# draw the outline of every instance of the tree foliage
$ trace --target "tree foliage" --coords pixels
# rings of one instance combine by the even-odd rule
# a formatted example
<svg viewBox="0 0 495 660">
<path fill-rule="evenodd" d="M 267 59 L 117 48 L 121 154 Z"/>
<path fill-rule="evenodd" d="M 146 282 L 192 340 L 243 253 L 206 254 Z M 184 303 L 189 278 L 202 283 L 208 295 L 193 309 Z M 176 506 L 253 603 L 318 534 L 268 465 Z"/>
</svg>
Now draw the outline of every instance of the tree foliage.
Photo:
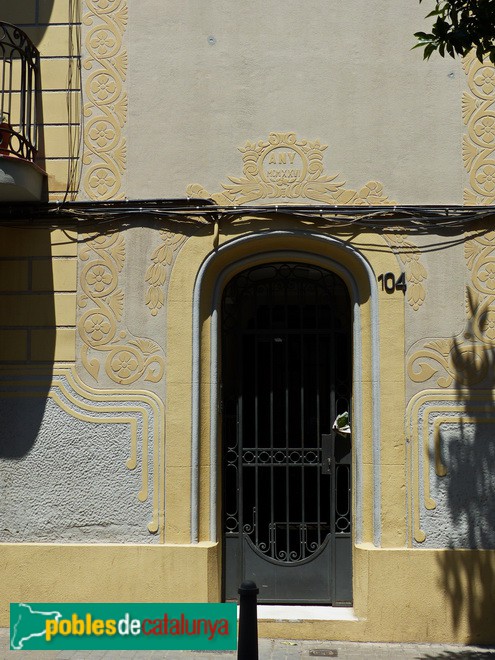
<svg viewBox="0 0 495 660">
<path fill-rule="evenodd" d="M 413 48 L 424 47 L 424 58 L 429 59 L 433 52 L 438 52 L 443 58 L 447 54 L 453 57 L 465 55 L 474 48 L 477 57 L 481 62 L 486 56 L 495 64 L 495 0 L 435 0 L 437 6 L 426 16 L 435 18 L 431 33 L 418 32 L 414 35 L 419 42 Z M 419 0 L 420 4 L 424 0 Z"/>
</svg>

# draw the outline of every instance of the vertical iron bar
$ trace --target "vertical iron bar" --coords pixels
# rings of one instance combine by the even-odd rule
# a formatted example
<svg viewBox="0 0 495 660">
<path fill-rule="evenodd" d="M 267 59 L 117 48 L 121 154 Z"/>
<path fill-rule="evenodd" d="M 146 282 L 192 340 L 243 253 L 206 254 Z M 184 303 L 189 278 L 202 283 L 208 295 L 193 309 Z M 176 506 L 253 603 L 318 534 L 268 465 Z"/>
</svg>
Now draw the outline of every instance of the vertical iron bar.
<svg viewBox="0 0 495 660">
<path fill-rule="evenodd" d="M 8 96 L 8 121 L 11 125 L 13 124 L 12 107 L 12 101 L 13 95 L 12 91 L 13 87 L 12 62 L 12 55 L 9 61 L 8 59 L 9 82 L 9 86 L 8 87 L 9 91 Z"/>
<path fill-rule="evenodd" d="M 330 425 L 332 425 L 337 415 L 336 400 L 336 381 L 337 375 L 335 366 L 336 362 L 335 356 L 337 348 L 335 344 L 336 330 L 336 321 L 333 307 L 330 311 L 330 342 L 329 359 L 330 363 L 329 367 L 330 375 Z M 330 431 L 332 435 L 332 445 L 331 449 L 332 463 L 332 467 L 330 477 L 330 501 L 329 503 L 330 517 L 329 521 L 332 547 L 332 556 L 335 557 L 335 527 L 337 500 L 338 495 L 337 490 L 337 469 L 335 463 L 335 435 L 330 426 Z"/>
<path fill-rule="evenodd" d="M 33 95 L 32 84 L 32 69 L 30 64 L 26 64 L 27 68 L 27 90 L 28 102 L 27 125 L 27 129 L 26 136 L 31 144 L 33 144 L 32 135 L 32 129 L 33 125 L 32 116 Z"/>
<path fill-rule="evenodd" d="M 285 332 L 283 336 L 284 344 L 284 368 L 285 390 L 285 443 L 286 447 L 285 456 L 285 468 L 286 478 L 285 482 L 286 500 L 286 561 L 289 561 L 290 555 L 290 505 L 289 501 L 290 491 L 289 451 L 289 367 L 288 362 L 289 358 L 288 347 L 289 335 L 288 330 L 289 306 L 288 295 L 289 277 L 285 282 L 284 298 L 285 318 Z"/>
<path fill-rule="evenodd" d="M 26 95 L 27 99 L 26 114 L 26 130 L 25 135 L 30 137 L 31 125 L 31 106 L 32 102 L 31 85 L 30 83 L 31 79 L 31 70 L 29 65 L 26 61 L 25 65 L 26 72 Z"/>
<path fill-rule="evenodd" d="M 321 429 L 320 418 L 320 398 L 321 376 L 320 351 L 319 340 L 320 342 L 319 327 L 318 290 L 318 287 L 314 284 L 315 318 L 315 322 L 316 330 L 315 334 L 316 344 L 316 363 L 315 367 L 316 371 L 316 398 L 317 442 L 317 446 L 319 450 L 320 464 L 322 463 Z M 317 529 L 318 545 L 321 545 L 321 495 L 320 491 L 321 487 L 321 469 L 317 469 Z"/>
<path fill-rule="evenodd" d="M 269 449 L 270 457 L 270 510 L 271 512 L 269 526 L 269 531 L 272 530 L 269 535 L 270 541 L 270 553 L 273 559 L 275 556 L 275 546 L 276 548 L 274 521 L 275 514 L 274 503 L 274 467 L 273 462 L 274 450 L 274 409 L 274 362 L 273 307 L 273 299 L 272 283 L 266 284 L 269 294 L 269 326 L 270 331 L 267 335 L 269 339 L 270 363 L 270 445 Z"/>
<path fill-rule="evenodd" d="M 38 112 L 38 105 L 41 101 L 38 97 L 38 90 L 41 90 L 40 67 L 40 57 L 38 52 L 36 55 L 36 64 L 34 72 L 34 82 L 33 105 L 33 145 L 36 155 L 38 148 L 38 143 L 39 131 L 38 122 L 41 117 Z"/>
<path fill-rule="evenodd" d="M 330 324 L 330 353 L 329 355 L 330 363 L 329 367 L 330 371 L 330 423 L 331 425 L 337 416 L 336 401 L 336 380 L 337 376 L 335 367 L 336 363 L 335 355 L 338 348 L 335 344 L 336 328 L 335 315 L 332 308 L 330 311 L 331 315 Z"/>
<path fill-rule="evenodd" d="M 300 344 L 300 392 L 301 440 L 300 444 L 301 448 L 301 524 L 304 529 L 305 523 L 305 439 L 304 435 L 305 431 L 304 414 L 304 394 L 305 390 L 304 385 L 304 331 L 303 324 L 302 303 L 304 300 L 303 291 L 299 297 L 299 322 Z M 306 555 L 306 545 L 302 548 L 301 559 L 304 559 Z M 302 289 L 302 283 L 299 288 Z"/>
<path fill-rule="evenodd" d="M 259 508 L 258 490 L 259 486 L 258 473 L 259 468 L 258 453 L 259 440 L 258 436 L 259 428 L 259 421 L 258 410 L 259 400 L 258 383 L 259 375 L 258 362 L 259 358 L 258 347 L 259 340 L 258 327 L 258 302 L 257 287 L 255 287 L 254 300 L 254 316 L 255 320 L 254 325 L 254 349 L 255 353 L 254 358 L 254 409 L 255 461 L 254 469 L 255 471 L 255 523 L 255 544 L 258 548 L 259 536 L 258 516 Z"/>
<path fill-rule="evenodd" d="M 5 77 L 6 75 L 5 70 L 6 72 L 6 60 L 4 56 L 2 59 L 2 73 L 0 93 L 1 94 L 0 113 L 0 118 L 3 122 L 4 117 L 5 99 L 7 88 Z"/>
<path fill-rule="evenodd" d="M 21 95 L 20 118 L 20 131 L 24 136 L 26 133 L 26 95 L 25 62 L 21 59 Z"/>
<path fill-rule="evenodd" d="M 244 513 L 243 490 L 243 370 L 244 349 L 243 342 L 243 334 L 241 328 L 237 333 L 237 343 L 239 348 L 238 353 L 239 366 L 238 373 L 238 389 L 237 393 L 238 399 L 237 424 L 238 426 L 238 471 L 237 480 L 238 490 L 237 494 L 238 502 L 239 538 L 239 554 L 241 558 L 241 565 L 240 570 L 242 575 L 244 536 Z"/>
</svg>

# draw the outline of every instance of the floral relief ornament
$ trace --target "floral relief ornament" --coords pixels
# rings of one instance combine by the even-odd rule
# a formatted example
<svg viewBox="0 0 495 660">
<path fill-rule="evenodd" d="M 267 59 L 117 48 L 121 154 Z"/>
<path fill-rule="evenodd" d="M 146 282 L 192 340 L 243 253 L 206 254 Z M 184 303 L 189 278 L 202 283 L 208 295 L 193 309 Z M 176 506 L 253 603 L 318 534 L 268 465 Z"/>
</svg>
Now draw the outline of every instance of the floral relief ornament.
<svg viewBox="0 0 495 660">
<path fill-rule="evenodd" d="M 161 308 L 164 306 L 164 286 L 168 279 L 172 265 L 176 255 L 187 238 L 179 234 L 175 234 L 165 230 L 161 230 L 160 234 L 162 241 L 161 245 L 154 250 L 151 257 L 152 265 L 148 266 L 145 279 L 149 286 L 146 294 L 145 303 L 151 311 L 152 316 L 156 316 Z"/>
<path fill-rule="evenodd" d="M 413 382 L 423 383 L 432 378 L 436 378 L 436 385 L 441 388 L 446 388 L 456 384 L 471 387 L 476 385 L 480 386 L 490 374 L 493 348 L 495 344 L 495 232 L 489 232 L 465 242 L 465 257 L 467 266 L 471 273 L 471 285 L 467 287 L 466 300 L 466 327 L 461 336 L 447 339 L 439 339 L 427 342 L 421 349 L 414 352 L 408 363 L 408 375 Z"/>
<path fill-rule="evenodd" d="M 407 284 L 407 296 L 408 302 L 415 312 L 418 310 L 424 302 L 426 295 L 426 290 L 424 284 L 427 278 L 427 273 L 426 269 L 420 260 L 420 252 L 418 248 L 410 242 L 406 240 L 403 235 L 395 234 L 384 234 L 384 238 L 389 244 L 391 248 L 405 268 Z"/>
<path fill-rule="evenodd" d="M 319 140 L 298 139 L 295 133 L 271 132 L 267 140 L 249 141 L 238 150 L 243 154 L 243 177 L 228 176 L 230 183 L 221 184 L 224 190 L 218 193 L 209 193 L 201 184 L 190 184 L 186 190 L 187 196 L 209 199 L 220 205 L 238 205 L 263 199 L 273 200 L 304 198 L 328 204 L 371 206 L 396 204 L 383 193 L 383 185 L 377 181 L 370 181 L 358 190 L 346 189 L 344 181 L 337 181 L 338 175 L 328 175 L 324 173 L 323 157 L 328 145 L 321 144 Z M 405 241 L 404 237 L 384 234 L 386 240 L 405 268 L 408 285 L 408 301 L 413 310 L 418 310 L 425 300 L 426 292 L 424 284 L 428 274 L 420 261 L 419 251 L 412 243 Z M 164 302 L 160 299 L 155 302 L 146 301 L 153 311 Z M 159 293 L 150 289 L 148 296 L 156 299 Z"/>
<path fill-rule="evenodd" d="M 158 382 L 164 375 L 164 361 L 161 348 L 150 339 L 133 337 L 122 324 L 124 294 L 119 285 L 119 274 L 123 268 L 125 260 L 125 240 L 122 232 L 106 236 L 104 235 L 88 240 L 81 249 L 80 256 L 81 262 L 88 262 L 81 270 L 80 280 L 82 292 L 78 299 L 78 306 L 82 311 L 78 324 L 78 330 L 83 344 L 81 352 L 82 366 L 98 382 L 102 365 L 108 377 L 114 382 L 123 385 L 134 383 L 140 379 L 151 382 Z"/>
<path fill-rule="evenodd" d="M 115 126 L 110 121 L 98 119 L 93 123 L 92 127 L 88 131 L 91 138 L 98 146 L 101 149 L 106 149 L 114 140 L 117 133 Z"/>
<path fill-rule="evenodd" d="M 343 181 L 337 181 L 338 175 L 328 175 L 324 173 L 323 153 L 329 145 L 321 144 L 319 140 L 298 139 L 295 133 L 271 132 L 267 140 L 248 141 L 239 150 L 243 155 L 243 177 L 228 176 L 229 183 L 222 184 L 224 191 L 211 194 L 199 184 L 192 184 L 187 187 L 187 195 L 191 197 L 209 198 L 221 205 L 236 205 L 263 199 L 275 200 L 303 198 L 330 204 L 380 205 L 393 203 L 383 193 L 383 187 L 379 182 L 370 181 L 358 191 L 345 189 Z"/>
<path fill-rule="evenodd" d="M 469 92 L 463 92 L 462 107 L 463 120 L 467 128 L 463 141 L 462 153 L 464 166 L 469 176 L 469 187 L 464 190 L 464 203 L 471 205 L 487 205 L 495 203 L 495 69 L 491 63 L 478 61 L 474 54 L 470 53 L 463 59 L 463 64 L 467 77 Z"/>
<path fill-rule="evenodd" d="M 82 24 L 88 28 L 85 36 L 86 57 L 82 63 L 85 74 L 84 87 L 87 101 L 84 105 L 84 116 L 86 120 L 82 183 L 86 195 L 91 199 L 116 199 L 123 196 L 122 186 L 126 165 L 126 139 L 123 131 L 127 118 L 127 96 L 125 86 L 127 67 L 127 53 L 123 45 L 123 40 L 128 18 L 127 0 L 86 0 L 87 11 L 83 16 Z"/>
</svg>

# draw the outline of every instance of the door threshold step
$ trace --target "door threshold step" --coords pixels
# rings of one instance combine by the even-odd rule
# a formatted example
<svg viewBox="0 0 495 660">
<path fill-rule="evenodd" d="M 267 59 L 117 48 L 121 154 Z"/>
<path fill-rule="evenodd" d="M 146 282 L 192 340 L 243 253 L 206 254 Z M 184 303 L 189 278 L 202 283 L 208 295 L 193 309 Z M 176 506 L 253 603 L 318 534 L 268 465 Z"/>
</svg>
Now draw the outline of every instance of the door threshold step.
<svg viewBox="0 0 495 660">
<path fill-rule="evenodd" d="M 352 607 L 343 607 L 300 605 L 258 605 L 257 610 L 257 616 L 258 620 L 283 620 L 287 621 L 306 620 L 339 621 L 359 621 Z"/>
</svg>

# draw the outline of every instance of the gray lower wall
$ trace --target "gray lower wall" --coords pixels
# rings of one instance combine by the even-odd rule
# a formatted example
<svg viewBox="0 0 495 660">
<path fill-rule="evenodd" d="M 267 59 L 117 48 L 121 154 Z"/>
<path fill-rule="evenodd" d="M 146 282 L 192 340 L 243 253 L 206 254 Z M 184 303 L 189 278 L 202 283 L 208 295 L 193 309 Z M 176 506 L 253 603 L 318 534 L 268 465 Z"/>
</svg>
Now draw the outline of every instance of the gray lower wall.
<svg viewBox="0 0 495 660">
<path fill-rule="evenodd" d="M 105 417 L 116 419 L 114 414 L 98 411 L 91 413 L 95 421 L 84 421 L 68 413 L 55 400 L 38 397 L 0 398 L 0 492 L 0 542 L 29 542 L 150 543 L 158 540 L 158 536 L 149 533 L 147 526 L 152 517 L 152 499 L 150 494 L 144 503 L 138 500 L 137 495 L 141 488 L 141 453 L 139 440 L 137 467 L 131 471 L 126 465 L 130 455 L 131 433 L 129 423 L 105 423 Z M 134 414 L 140 438 L 142 422 L 139 415 Z M 122 416 L 133 417 L 132 413 L 124 412 Z"/>
</svg>

